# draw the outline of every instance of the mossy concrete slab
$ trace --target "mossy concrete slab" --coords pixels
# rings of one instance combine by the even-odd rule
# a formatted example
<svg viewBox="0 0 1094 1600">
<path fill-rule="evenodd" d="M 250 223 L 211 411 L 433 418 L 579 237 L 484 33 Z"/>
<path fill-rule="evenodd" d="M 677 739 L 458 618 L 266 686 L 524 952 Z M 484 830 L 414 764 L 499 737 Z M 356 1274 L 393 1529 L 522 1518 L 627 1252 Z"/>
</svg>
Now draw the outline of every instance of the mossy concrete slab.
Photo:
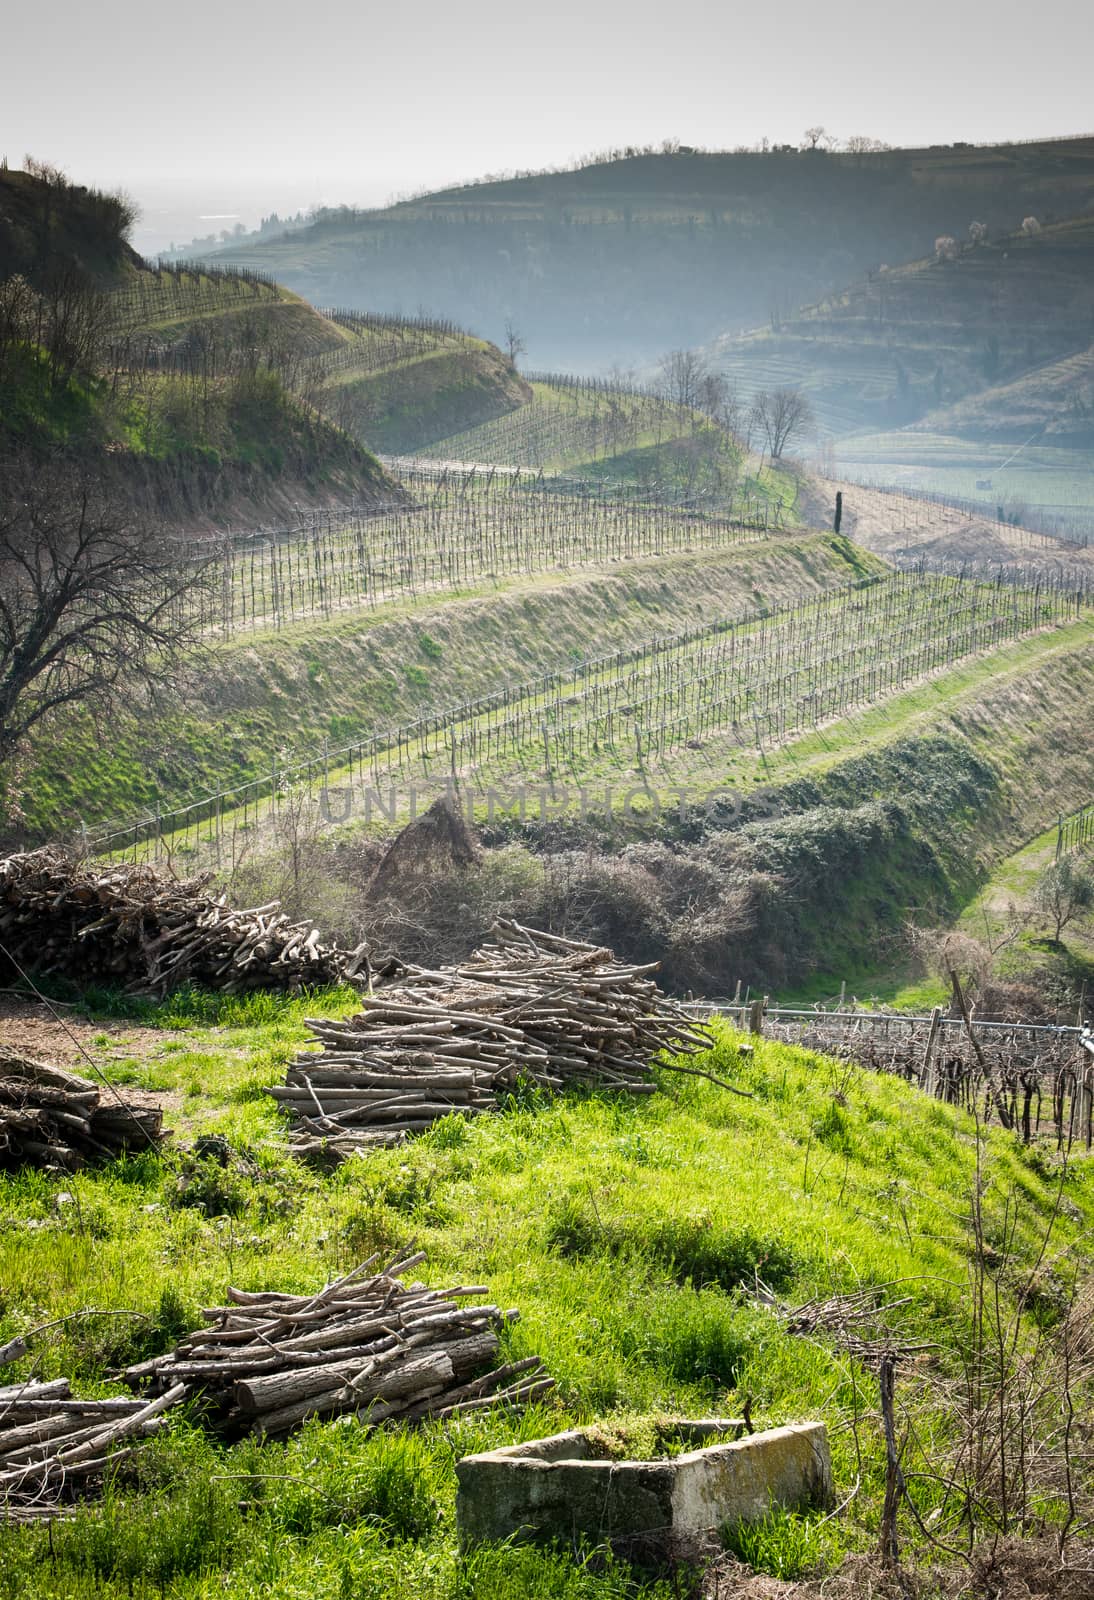
<svg viewBox="0 0 1094 1600">
<path fill-rule="evenodd" d="M 689 1540 L 725 1525 L 759 1520 L 774 1507 L 798 1510 L 826 1506 L 832 1501 L 831 1462 L 825 1426 L 806 1422 L 737 1438 L 740 1422 L 716 1418 L 680 1422 L 665 1443 L 682 1451 L 647 1460 L 606 1459 L 594 1433 L 579 1430 L 468 1457 L 457 1463 L 457 1521 L 463 1545 L 511 1539 L 621 1541 L 656 1538 L 668 1544 Z"/>
</svg>

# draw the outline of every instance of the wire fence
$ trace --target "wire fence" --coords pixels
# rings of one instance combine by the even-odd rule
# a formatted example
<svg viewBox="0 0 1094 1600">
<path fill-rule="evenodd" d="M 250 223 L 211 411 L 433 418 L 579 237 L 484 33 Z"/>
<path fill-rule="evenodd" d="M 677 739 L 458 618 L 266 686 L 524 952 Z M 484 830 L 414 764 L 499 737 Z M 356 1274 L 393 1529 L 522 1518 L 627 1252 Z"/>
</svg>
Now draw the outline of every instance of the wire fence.
<svg viewBox="0 0 1094 1600">
<path fill-rule="evenodd" d="M 1094 842 L 1094 802 L 1090 802 L 1069 817 L 1060 817 L 1058 823 L 1055 856 L 1058 861 L 1063 855 L 1072 851 L 1082 849 Z"/>
<path fill-rule="evenodd" d="M 1080 1141 L 1088 1149 L 1094 1148 L 1094 1036 L 1081 1022 L 1078 1026 L 944 1015 L 940 1007 L 928 1016 L 886 1011 L 808 1009 L 768 1005 L 763 999 L 744 1004 L 737 995 L 732 1002 L 693 1003 L 689 1008 L 698 1016 L 723 1015 L 737 1027 L 874 1070 L 898 1075 L 941 1101 L 1000 1122 L 1028 1144 L 1046 1135 L 1061 1149 Z"/>
</svg>

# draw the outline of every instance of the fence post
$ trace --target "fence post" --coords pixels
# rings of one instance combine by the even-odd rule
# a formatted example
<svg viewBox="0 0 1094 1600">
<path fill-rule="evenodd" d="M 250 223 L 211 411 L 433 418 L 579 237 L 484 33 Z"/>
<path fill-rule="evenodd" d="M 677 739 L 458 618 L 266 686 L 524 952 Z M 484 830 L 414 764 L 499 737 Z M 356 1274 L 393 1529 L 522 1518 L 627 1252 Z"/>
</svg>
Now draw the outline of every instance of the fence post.
<svg viewBox="0 0 1094 1600">
<path fill-rule="evenodd" d="M 941 1029 L 942 1015 L 942 1008 L 936 1005 L 932 1010 L 931 1019 L 921 1072 L 921 1085 L 925 1093 L 934 1096 L 937 1091 L 937 1076 L 935 1068 L 936 1046 Z"/>
</svg>

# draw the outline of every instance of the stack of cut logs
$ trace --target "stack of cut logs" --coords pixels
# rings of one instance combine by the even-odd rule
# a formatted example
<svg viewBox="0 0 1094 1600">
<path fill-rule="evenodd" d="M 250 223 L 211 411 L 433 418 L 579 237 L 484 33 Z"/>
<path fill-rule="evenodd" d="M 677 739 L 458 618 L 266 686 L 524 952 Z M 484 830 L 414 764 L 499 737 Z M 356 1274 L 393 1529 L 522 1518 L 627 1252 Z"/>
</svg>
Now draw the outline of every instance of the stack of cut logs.
<svg viewBox="0 0 1094 1600">
<path fill-rule="evenodd" d="M 453 1415 L 500 1404 L 523 1405 L 554 1387 L 535 1357 L 488 1369 L 499 1349 L 498 1330 L 518 1313 L 466 1302 L 487 1292 L 482 1287 L 458 1287 L 442 1291 L 398 1280 L 424 1256 L 407 1254 L 371 1277 L 375 1256 L 313 1296 L 228 1289 L 228 1305 L 204 1312 L 208 1326 L 184 1339 L 174 1352 L 129 1368 L 125 1381 L 151 1393 L 174 1392 L 180 1384 L 188 1395 L 203 1395 L 208 1423 L 225 1434 L 284 1435 L 308 1418 L 355 1414 L 368 1426 L 392 1418 L 404 1421 Z"/>
<path fill-rule="evenodd" d="M 56 1514 L 60 1503 L 99 1485 L 106 1470 L 130 1456 L 136 1443 L 154 1434 L 165 1422 L 164 1413 L 183 1398 L 184 1386 L 178 1383 L 151 1402 L 126 1399 L 74 1399 L 67 1378 L 44 1382 L 28 1381 L 0 1387 L 0 1521 L 31 1521 Z"/>
<path fill-rule="evenodd" d="M 660 992 L 650 976 L 657 967 L 621 965 L 609 950 L 524 928 L 514 922 L 498 922 L 493 941 L 460 967 L 439 971 L 411 967 L 396 985 L 362 997 L 362 1013 L 343 1021 L 313 1020 L 309 1024 L 324 1051 L 300 1054 L 289 1068 L 285 1084 L 269 1091 L 294 1116 L 293 1149 L 308 1159 L 326 1163 L 404 1138 L 453 1113 L 469 1116 L 498 1108 L 499 1099 L 522 1078 L 552 1092 L 574 1083 L 642 1095 L 655 1089 L 651 1061 L 663 1049 L 685 1054 L 709 1048 L 710 1036 Z"/>
<path fill-rule="evenodd" d="M 207 891 L 208 877 L 183 882 L 148 865 L 116 864 L 107 868 L 84 865 L 52 847 L 0 860 L 0 941 L 20 968 L 62 975 L 77 981 L 102 981 L 143 993 L 161 994 L 186 981 L 231 993 L 263 987 L 293 990 L 337 980 L 353 968 L 350 953 L 320 945 L 318 931 L 306 923 L 294 923 L 278 910 L 278 902 L 247 910 L 234 910 Z"/>
<path fill-rule="evenodd" d="M 132 1104 L 120 1096 L 102 1092 L 84 1077 L 16 1055 L 0 1051 L 0 1170 L 16 1170 L 24 1166 L 55 1167 L 71 1171 L 133 1151 L 158 1148 L 164 1137 L 161 1110 Z"/>
</svg>

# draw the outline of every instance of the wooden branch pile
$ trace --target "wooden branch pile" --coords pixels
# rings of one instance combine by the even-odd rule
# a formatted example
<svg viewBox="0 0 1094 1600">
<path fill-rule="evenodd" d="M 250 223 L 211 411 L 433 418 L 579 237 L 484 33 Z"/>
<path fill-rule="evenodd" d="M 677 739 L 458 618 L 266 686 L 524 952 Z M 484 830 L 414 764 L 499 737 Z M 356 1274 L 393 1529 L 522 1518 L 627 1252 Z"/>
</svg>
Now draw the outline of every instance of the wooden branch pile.
<svg viewBox="0 0 1094 1600">
<path fill-rule="evenodd" d="M 880 1320 L 881 1316 L 911 1303 L 912 1295 L 889 1301 L 883 1296 L 897 1284 L 884 1284 L 845 1294 L 814 1298 L 795 1308 L 783 1303 L 767 1285 L 757 1278 L 751 1292 L 754 1301 L 772 1312 L 782 1323 L 788 1333 L 804 1337 L 826 1334 L 836 1339 L 841 1349 L 867 1364 L 876 1364 L 884 1354 L 907 1360 L 937 1347 L 933 1344 L 911 1341 L 888 1329 Z"/>
<path fill-rule="evenodd" d="M 362 997 L 362 1013 L 342 1021 L 314 1020 L 309 1023 L 324 1051 L 300 1054 L 271 1094 L 294 1116 L 293 1149 L 311 1160 L 334 1162 L 351 1153 L 397 1142 L 452 1113 L 470 1116 L 498 1109 L 499 1098 L 523 1078 L 553 1093 L 572 1083 L 637 1094 L 655 1091 L 651 1061 L 663 1049 L 685 1054 L 710 1048 L 710 1035 L 660 992 L 651 977 L 657 965 L 623 966 L 608 950 L 499 921 L 493 941 L 459 967 L 438 971 L 411 967 L 396 985 Z"/>
<path fill-rule="evenodd" d="M 0 860 L 0 941 L 20 967 L 82 981 L 100 981 L 140 993 L 161 994 L 185 981 L 232 993 L 258 988 L 298 989 L 339 980 L 353 965 L 349 953 L 320 945 L 318 931 L 306 923 L 294 923 L 272 904 L 236 911 L 208 891 L 208 876 L 184 882 L 161 870 L 141 864 L 84 865 L 54 847 Z"/>
<path fill-rule="evenodd" d="M 106 1471 L 131 1456 L 138 1445 L 159 1430 L 166 1420 L 164 1413 L 183 1398 L 185 1385 L 172 1385 L 151 1402 L 138 1399 L 80 1399 L 72 1396 L 67 1378 L 45 1382 L 28 1381 L 0 1387 L 0 1521 L 31 1521 L 56 1515 L 63 1503 L 98 1488 Z"/>
<path fill-rule="evenodd" d="M 70 1172 L 91 1164 L 109 1161 L 125 1153 L 159 1147 L 165 1137 L 162 1127 L 162 1113 L 158 1108 L 133 1105 L 119 1096 L 104 1093 L 90 1080 L 21 1056 L 0 1052 L 0 1169 L 15 1170 L 25 1166 L 58 1167 Z"/>
<path fill-rule="evenodd" d="M 368 1426 L 391 1419 L 407 1422 L 454 1415 L 498 1405 L 525 1405 L 554 1387 L 535 1356 L 489 1369 L 499 1349 L 499 1330 L 518 1313 L 467 1302 L 487 1292 L 481 1287 L 457 1287 L 440 1292 L 399 1279 L 424 1258 L 414 1252 L 369 1277 L 376 1256 L 312 1296 L 228 1289 L 228 1305 L 205 1311 L 207 1326 L 184 1339 L 174 1352 L 129 1368 L 125 1381 L 156 1395 L 182 1387 L 188 1395 L 203 1395 L 210 1425 L 227 1434 L 285 1435 L 308 1418 L 355 1414 Z"/>
</svg>

